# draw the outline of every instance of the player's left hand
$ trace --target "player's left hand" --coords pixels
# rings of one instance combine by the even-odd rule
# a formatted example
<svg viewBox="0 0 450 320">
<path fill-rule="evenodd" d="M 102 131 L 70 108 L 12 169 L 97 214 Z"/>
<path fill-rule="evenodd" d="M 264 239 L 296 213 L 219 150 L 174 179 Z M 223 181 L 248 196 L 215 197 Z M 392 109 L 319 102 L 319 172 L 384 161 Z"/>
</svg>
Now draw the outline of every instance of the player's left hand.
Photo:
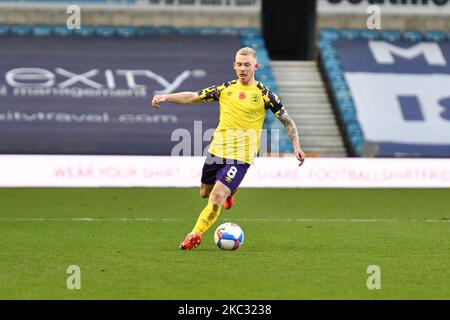
<svg viewBox="0 0 450 320">
<path fill-rule="evenodd" d="M 306 157 L 305 154 L 302 149 L 299 149 L 295 150 L 295 155 L 297 159 L 298 160 L 300 161 L 299 166 L 301 166 L 304 162 Z"/>
</svg>

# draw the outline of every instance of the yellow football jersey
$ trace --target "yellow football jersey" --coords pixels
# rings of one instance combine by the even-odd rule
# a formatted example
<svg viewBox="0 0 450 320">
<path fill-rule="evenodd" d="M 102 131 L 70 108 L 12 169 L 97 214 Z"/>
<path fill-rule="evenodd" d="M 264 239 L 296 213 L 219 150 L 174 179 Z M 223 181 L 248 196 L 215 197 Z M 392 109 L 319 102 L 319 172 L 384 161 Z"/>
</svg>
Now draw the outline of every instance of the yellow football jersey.
<svg viewBox="0 0 450 320">
<path fill-rule="evenodd" d="M 212 86 L 199 91 L 198 93 L 201 101 L 206 102 L 218 101 L 220 110 L 219 123 L 215 131 L 210 147 L 208 151 L 212 154 L 219 157 L 227 159 L 233 159 L 250 164 L 252 163 L 259 150 L 261 132 L 267 110 L 269 109 L 278 117 L 284 112 L 284 108 L 277 95 L 272 92 L 261 83 L 257 81 L 251 86 L 242 85 L 238 80 L 232 80 L 217 86 Z"/>
</svg>

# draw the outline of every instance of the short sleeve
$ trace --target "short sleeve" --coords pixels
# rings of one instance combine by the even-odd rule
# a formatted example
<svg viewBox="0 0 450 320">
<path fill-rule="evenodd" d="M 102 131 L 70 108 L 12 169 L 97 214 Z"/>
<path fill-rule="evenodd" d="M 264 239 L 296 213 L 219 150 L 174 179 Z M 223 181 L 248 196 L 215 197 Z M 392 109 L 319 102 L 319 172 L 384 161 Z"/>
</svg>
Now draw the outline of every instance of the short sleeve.
<svg viewBox="0 0 450 320">
<path fill-rule="evenodd" d="M 267 89 L 264 99 L 265 101 L 265 105 L 266 109 L 270 109 L 278 119 L 285 111 L 285 109 L 279 98 L 276 94 L 271 91 Z"/>
<path fill-rule="evenodd" d="M 225 86 L 225 84 L 218 85 L 220 86 L 215 85 L 205 88 L 199 91 L 198 92 L 199 97 L 202 102 L 210 102 L 219 101 L 220 95 Z"/>
</svg>

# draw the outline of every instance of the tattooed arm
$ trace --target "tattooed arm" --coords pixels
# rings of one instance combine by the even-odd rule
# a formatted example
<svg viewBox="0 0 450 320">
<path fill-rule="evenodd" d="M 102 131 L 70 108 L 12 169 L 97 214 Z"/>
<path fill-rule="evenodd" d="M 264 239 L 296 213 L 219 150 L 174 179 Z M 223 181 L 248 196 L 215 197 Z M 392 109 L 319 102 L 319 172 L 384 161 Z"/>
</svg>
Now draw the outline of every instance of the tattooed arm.
<svg viewBox="0 0 450 320">
<path fill-rule="evenodd" d="M 296 157 L 300 162 L 299 166 L 300 166 L 304 163 L 305 159 L 305 154 L 302 150 L 300 144 L 298 132 L 297 128 L 293 120 L 287 112 L 286 110 L 282 110 L 284 111 L 278 118 L 280 122 L 284 125 L 288 136 L 292 144 L 294 149 L 294 153 Z"/>
</svg>

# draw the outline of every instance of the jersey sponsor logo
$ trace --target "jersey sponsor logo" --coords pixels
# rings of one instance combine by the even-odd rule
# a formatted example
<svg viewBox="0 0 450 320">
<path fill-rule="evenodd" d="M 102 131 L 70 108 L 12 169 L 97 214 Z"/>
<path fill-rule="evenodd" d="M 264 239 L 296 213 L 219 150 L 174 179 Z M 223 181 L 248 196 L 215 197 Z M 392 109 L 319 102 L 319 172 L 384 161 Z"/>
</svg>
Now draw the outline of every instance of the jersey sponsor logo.
<svg viewBox="0 0 450 320">
<path fill-rule="evenodd" d="M 239 99 L 244 100 L 246 97 L 245 92 L 240 92 L 239 95 Z"/>
</svg>

